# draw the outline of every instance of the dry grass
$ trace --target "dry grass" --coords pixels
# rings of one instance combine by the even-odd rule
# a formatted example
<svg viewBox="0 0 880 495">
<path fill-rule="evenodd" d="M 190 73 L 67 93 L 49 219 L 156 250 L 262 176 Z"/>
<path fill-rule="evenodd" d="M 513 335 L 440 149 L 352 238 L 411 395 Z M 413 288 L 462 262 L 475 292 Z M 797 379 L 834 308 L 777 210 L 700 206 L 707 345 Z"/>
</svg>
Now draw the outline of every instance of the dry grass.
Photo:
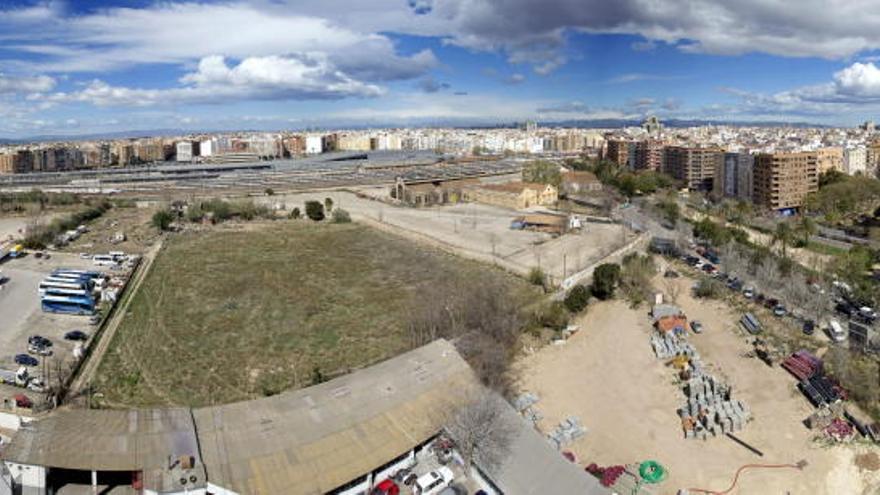
<svg viewBox="0 0 880 495">
<path fill-rule="evenodd" d="M 510 284 L 525 286 L 524 282 L 498 270 L 420 246 L 358 224 L 333 225 L 284 220 L 246 231 L 218 230 L 200 234 L 182 234 L 170 239 L 145 280 L 98 371 L 97 387 L 106 406 L 189 405 L 194 406 L 242 400 L 311 384 L 317 367 L 325 377 L 382 360 L 409 348 L 410 340 L 404 325 L 406 310 L 421 288 L 448 278 L 498 277 Z"/>
</svg>

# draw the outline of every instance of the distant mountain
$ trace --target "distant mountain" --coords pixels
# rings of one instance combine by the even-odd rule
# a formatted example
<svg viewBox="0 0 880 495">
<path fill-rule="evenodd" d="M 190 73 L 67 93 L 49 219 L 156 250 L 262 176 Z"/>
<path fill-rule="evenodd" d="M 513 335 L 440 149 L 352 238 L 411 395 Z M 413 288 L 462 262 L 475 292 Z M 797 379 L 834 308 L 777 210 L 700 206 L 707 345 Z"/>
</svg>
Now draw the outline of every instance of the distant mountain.
<svg viewBox="0 0 880 495">
<path fill-rule="evenodd" d="M 660 121 L 666 128 L 681 128 L 711 125 L 719 125 L 743 127 L 783 127 L 806 128 L 830 128 L 831 126 L 805 122 L 761 121 L 737 121 L 689 119 L 671 119 Z M 618 119 L 596 119 L 594 120 L 574 120 L 543 122 L 539 122 L 539 125 L 549 127 L 586 128 L 616 128 L 641 126 L 642 120 Z"/>
</svg>

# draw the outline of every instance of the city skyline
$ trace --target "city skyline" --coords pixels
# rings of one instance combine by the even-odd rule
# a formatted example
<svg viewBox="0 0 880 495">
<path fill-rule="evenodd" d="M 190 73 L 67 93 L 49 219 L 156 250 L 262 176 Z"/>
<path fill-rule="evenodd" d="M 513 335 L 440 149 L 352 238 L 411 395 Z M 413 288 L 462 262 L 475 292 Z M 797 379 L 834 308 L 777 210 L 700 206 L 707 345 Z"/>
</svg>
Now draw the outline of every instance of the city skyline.
<svg viewBox="0 0 880 495">
<path fill-rule="evenodd" d="M 651 113 L 666 119 L 805 122 L 847 126 L 872 118 L 880 108 L 880 37 L 871 27 L 877 24 L 870 2 L 815 1 L 793 13 L 781 2 L 666 2 L 661 6 L 635 0 L 610 6 L 562 0 L 541 3 L 398 0 L 364 3 L 338 0 L 318 2 L 91 2 L 84 8 L 74 2 L 7 1 L 0 14 L 0 138 L 23 138 L 36 135 L 73 135 L 157 129 L 205 130 L 268 129 L 386 125 L 487 125 L 532 119 L 544 121 L 607 119 L 640 119 Z"/>
</svg>

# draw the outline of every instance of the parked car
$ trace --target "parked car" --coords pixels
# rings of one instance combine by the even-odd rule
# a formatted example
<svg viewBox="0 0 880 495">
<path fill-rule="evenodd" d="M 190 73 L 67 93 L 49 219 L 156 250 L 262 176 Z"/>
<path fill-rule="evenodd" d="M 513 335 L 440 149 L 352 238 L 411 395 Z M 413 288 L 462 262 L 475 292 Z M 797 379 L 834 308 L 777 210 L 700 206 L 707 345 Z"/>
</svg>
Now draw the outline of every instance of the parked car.
<svg viewBox="0 0 880 495">
<path fill-rule="evenodd" d="M 450 468 L 443 466 L 417 478 L 413 486 L 413 493 L 416 495 L 433 495 L 437 494 L 449 485 L 454 480 L 454 476 Z"/>
<path fill-rule="evenodd" d="M 34 257 L 37 259 L 39 259 L 43 257 L 43 253 L 39 251 L 38 251 L 34 253 Z"/>
<path fill-rule="evenodd" d="M 802 329 L 804 334 L 807 335 L 813 335 L 813 334 L 815 330 L 815 324 L 813 320 L 806 320 L 803 324 Z"/>
<path fill-rule="evenodd" d="M 49 339 L 39 335 L 33 335 L 28 338 L 28 345 L 35 345 L 45 347 L 50 347 L 54 344 Z"/>
<path fill-rule="evenodd" d="M 17 354 L 14 359 L 15 363 L 22 366 L 36 366 L 40 363 L 37 359 L 27 354 Z"/>
<path fill-rule="evenodd" d="M 65 333 L 64 338 L 65 340 L 80 341 L 84 341 L 88 339 L 88 334 L 80 330 L 73 330 Z"/>
<path fill-rule="evenodd" d="M 851 316 L 855 312 L 855 308 L 845 301 L 841 301 L 835 305 L 835 311 L 845 316 Z"/>
<path fill-rule="evenodd" d="M 90 325 L 97 325 L 101 323 L 101 316 L 99 315 L 94 315 L 90 317 L 89 321 Z"/>
<path fill-rule="evenodd" d="M 784 305 L 778 304 L 773 308 L 773 314 L 778 317 L 782 317 L 788 314 L 788 312 Z"/>
<path fill-rule="evenodd" d="M 690 325 L 692 331 L 697 334 L 702 333 L 703 329 L 703 326 L 701 322 L 697 321 L 692 321 L 691 320 Z"/>
<path fill-rule="evenodd" d="M 755 295 L 755 292 L 753 287 L 746 287 L 743 291 L 743 296 L 748 299 L 752 299 Z"/>
<path fill-rule="evenodd" d="M 399 495 L 400 491 L 399 487 L 393 480 L 389 479 L 385 479 L 376 485 L 371 492 L 370 495 Z"/>
<path fill-rule="evenodd" d="M 858 311 L 860 316 L 865 319 L 871 321 L 877 318 L 877 313 L 871 308 L 867 306 L 861 306 Z"/>
<path fill-rule="evenodd" d="M 91 259 L 91 255 L 90 255 L 87 253 L 80 253 L 79 255 L 81 259 L 83 259 L 87 260 Z"/>
<path fill-rule="evenodd" d="M 53 354 L 51 347 L 38 344 L 28 344 L 28 353 L 33 354 L 44 356 L 49 356 Z"/>
<path fill-rule="evenodd" d="M 847 333 L 844 329 L 842 325 L 835 319 L 829 320 L 828 333 L 829 336 L 832 341 L 837 343 L 842 342 L 847 339 Z"/>
</svg>

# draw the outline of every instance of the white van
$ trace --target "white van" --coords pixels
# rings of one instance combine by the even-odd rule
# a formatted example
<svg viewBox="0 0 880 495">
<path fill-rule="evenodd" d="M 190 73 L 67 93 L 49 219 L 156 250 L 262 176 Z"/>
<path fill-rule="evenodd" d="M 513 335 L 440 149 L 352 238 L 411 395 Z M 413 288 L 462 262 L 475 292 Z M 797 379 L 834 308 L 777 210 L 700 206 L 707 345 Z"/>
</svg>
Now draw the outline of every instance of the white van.
<svg viewBox="0 0 880 495">
<path fill-rule="evenodd" d="M 445 488 L 454 480 L 454 476 L 452 472 L 448 467 L 443 466 L 418 478 L 413 485 L 413 493 L 416 495 L 432 495 L 437 494 Z"/>
<path fill-rule="evenodd" d="M 109 255 L 94 255 L 93 260 L 94 264 L 100 266 L 111 266 L 117 264 L 113 257 Z"/>
<path fill-rule="evenodd" d="M 835 342 L 843 342 L 847 337 L 847 333 L 839 322 L 834 319 L 829 320 L 829 325 L 828 329 L 831 340 Z"/>
</svg>

